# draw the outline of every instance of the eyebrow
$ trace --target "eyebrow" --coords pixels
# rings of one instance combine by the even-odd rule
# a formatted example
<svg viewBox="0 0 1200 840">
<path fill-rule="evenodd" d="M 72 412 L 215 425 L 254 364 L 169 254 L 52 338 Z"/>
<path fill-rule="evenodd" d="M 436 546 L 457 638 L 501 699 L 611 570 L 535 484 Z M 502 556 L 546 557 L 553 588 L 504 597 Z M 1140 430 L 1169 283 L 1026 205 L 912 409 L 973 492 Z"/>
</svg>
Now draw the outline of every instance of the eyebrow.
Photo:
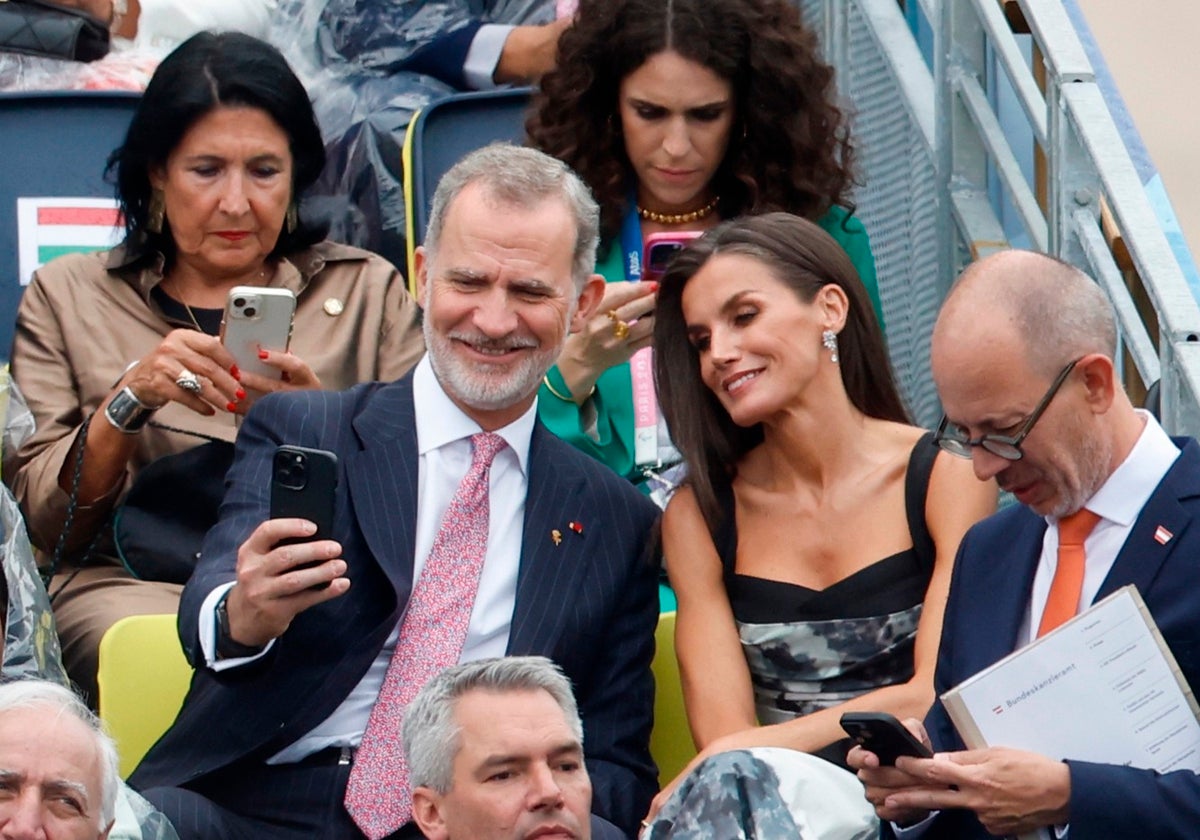
<svg viewBox="0 0 1200 840">
<path fill-rule="evenodd" d="M 446 269 L 443 274 L 444 277 L 452 279 L 471 280 L 475 281 L 487 279 L 486 273 L 465 267 L 452 267 Z"/>
<path fill-rule="evenodd" d="M 526 754 L 498 754 L 490 756 L 481 763 L 481 768 L 485 769 L 516 764 L 527 764 L 530 760 L 530 756 Z M 573 740 L 560 743 L 548 752 L 551 757 L 560 757 L 564 755 L 583 756 L 582 746 L 579 742 Z"/>
<path fill-rule="evenodd" d="M 83 803 L 86 810 L 90 803 L 87 787 L 81 783 L 66 779 L 54 779 L 44 782 L 41 786 L 43 791 L 52 794 L 67 792 L 73 793 L 79 797 Z M 13 770 L 0 768 L 0 783 L 7 782 L 22 784 L 27 781 L 27 777 L 24 773 Z"/>
<path fill-rule="evenodd" d="M 744 289 L 735 293 L 723 302 L 718 311 L 718 314 L 724 315 L 737 307 L 741 303 L 744 298 L 761 293 L 760 289 Z M 703 332 L 708 328 L 697 324 L 686 324 L 686 331 L 689 336 Z"/>
<path fill-rule="evenodd" d="M 81 800 L 86 811 L 89 804 L 89 798 L 88 791 L 85 785 L 74 781 L 62 779 L 47 781 L 43 786 L 44 790 L 51 793 L 57 793 L 70 792 L 76 794 Z"/>
<path fill-rule="evenodd" d="M 685 111 L 690 112 L 728 107 L 732 100 L 732 96 L 722 99 L 687 107 Z M 651 100 L 647 100 L 636 96 L 629 96 L 628 100 L 630 104 L 636 107 L 646 107 L 667 109 L 668 106 Z"/>
<path fill-rule="evenodd" d="M 536 277 L 523 277 L 509 281 L 509 287 L 521 292 L 535 292 L 549 294 L 554 294 L 558 292 L 557 287 L 553 284 Z M 472 282 L 490 282 L 490 277 L 484 272 L 465 267 L 452 267 L 445 270 L 442 275 L 443 279 Z"/>
<path fill-rule="evenodd" d="M 221 155 L 208 153 L 203 153 L 185 156 L 184 163 L 192 163 L 212 161 L 226 162 L 231 159 Z M 281 163 L 285 160 L 284 156 L 271 152 L 267 152 L 252 156 L 246 160 L 251 164 L 264 161 L 268 161 Z"/>
</svg>

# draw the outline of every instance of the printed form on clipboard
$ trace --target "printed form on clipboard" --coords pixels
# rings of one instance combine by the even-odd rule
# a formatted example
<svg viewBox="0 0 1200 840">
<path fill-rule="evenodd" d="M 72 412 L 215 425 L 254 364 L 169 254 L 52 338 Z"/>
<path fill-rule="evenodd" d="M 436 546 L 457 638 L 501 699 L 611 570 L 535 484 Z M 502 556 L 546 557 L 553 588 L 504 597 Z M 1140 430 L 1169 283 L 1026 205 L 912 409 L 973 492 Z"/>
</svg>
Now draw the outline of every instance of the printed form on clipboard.
<svg viewBox="0 0 1200 840">
<path fill-rule="evenodd" d="M 944 693 L 940 699 L 967 747 L 1005 746 L 1027 750 L 1050 757 L 1129 766 L 1166 772 L 1186 769 L 1200 772 L 1200 707 L 1135 586 L 1125 586 L 1060 627 Z"/>
</svg>

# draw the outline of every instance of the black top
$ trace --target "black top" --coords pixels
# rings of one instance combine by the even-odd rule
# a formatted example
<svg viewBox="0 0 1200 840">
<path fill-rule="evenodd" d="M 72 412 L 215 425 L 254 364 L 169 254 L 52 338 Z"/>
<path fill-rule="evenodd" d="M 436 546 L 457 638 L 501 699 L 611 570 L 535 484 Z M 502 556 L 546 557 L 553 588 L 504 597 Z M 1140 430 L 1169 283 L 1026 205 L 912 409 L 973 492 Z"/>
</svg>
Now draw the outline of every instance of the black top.
<svg viewBox="0 0 1200 840">
<path fill-rule="evenodd" d="M 732 488 L 727 486 L 719 490 L 718 499 L 725 516 L 713 539 L 724 567 L 725 582 L 734 615 L 739 622 L 762 623 L 818 621 L 875 616 L 899 612 L 923 601 L 935 560 L 935 547 L 925 520 L 925 501 L 933 464 L 939 450 L 934 441 L 932 432 L 926 432 L 912 449 L 905 479 L 905 507 L 913 547 L 882 559 L 822 590 L 736 573 L 737 526 Z"/>
<path fill-rule="evenodd" d="M 223 309 L 215 309 L 195 307 L 187 307 L 161 289 L 161 285 L 156 285 L 151 290 L 150 294 L 167 318 L 190 328 L 199 327 L 204 333 L 214 336 L 219 335 L 223 314 Z"/>
</svg>

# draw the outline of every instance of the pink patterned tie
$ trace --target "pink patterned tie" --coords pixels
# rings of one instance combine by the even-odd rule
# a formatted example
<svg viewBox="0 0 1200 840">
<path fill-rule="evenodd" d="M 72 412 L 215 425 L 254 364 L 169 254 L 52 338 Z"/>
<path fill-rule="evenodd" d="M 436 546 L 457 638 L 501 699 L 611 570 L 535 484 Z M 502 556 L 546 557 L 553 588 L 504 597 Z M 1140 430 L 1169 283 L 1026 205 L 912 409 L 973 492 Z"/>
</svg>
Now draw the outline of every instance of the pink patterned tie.
<svg viewBox="0 0 1200 840">
<path fill-rule="evenodd" d="M 502 437 L 488 432 L 472 435 L 472 463 L 449 504 L 422 571 L 413 588 L 400 629 L 398 641 L 369 719 L 346 786 L 345 807 L 367 838 L 378 840 L 399 830 L 411 817 L 411 797 L 407 765 L 399 735 L 405 708 L 431 678 L 445 668 L 458 662 L 466 635 L 487 546 L 489 514 L 488 490 L 490 466 L 495 456 L 506 444 Z"/>
</svg>

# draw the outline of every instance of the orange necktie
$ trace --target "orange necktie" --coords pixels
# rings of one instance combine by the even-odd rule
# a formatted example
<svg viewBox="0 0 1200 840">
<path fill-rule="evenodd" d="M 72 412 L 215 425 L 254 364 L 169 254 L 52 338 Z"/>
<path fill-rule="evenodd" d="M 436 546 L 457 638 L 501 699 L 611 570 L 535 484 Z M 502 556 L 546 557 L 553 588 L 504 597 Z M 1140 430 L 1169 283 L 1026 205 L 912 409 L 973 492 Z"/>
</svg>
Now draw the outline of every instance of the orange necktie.
<svg viewBox="0 0 1200 840">
<path fill-rule="evenodd" d="M 1058 523 L 1059 541 L 1056 569 L 1038 631 L 1038 637 L 1045 635 L 1076 615 L 1083 585 L 1086 555 L 1083 543 L 1102 517 L 1088 510 L 1082 509 L 1075 513 L 1060 519 Z"/>
</svg>

